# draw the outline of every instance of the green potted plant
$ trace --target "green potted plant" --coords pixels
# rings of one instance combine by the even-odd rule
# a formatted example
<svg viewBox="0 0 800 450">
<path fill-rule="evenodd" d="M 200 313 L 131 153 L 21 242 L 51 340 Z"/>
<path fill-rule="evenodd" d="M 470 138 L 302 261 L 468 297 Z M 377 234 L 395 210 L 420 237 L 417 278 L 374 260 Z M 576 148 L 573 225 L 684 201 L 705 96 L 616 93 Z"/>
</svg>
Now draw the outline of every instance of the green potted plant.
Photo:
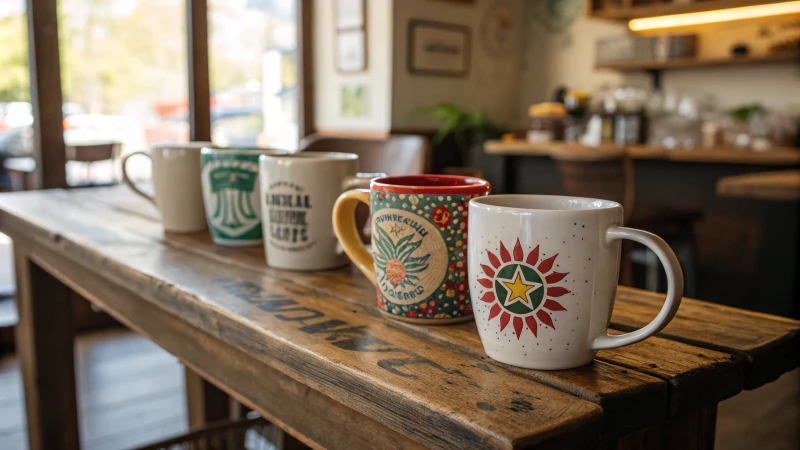
<svg viewBox="0 0 800 450">
<path fill-rule="evenodd" d="M 433 145 L 440 145 L 447 137 L 452 137 L 464 166 L 469 167 L 472 161 L 471 153 L 474 146 L 482 146 L 485 140 L 499 138 L 507 130 L 487 117 L 486 109 L 480 108 L 473 112 L 469 112 L 458 106 L 450 104 L 439 104 L 417 110 L 417 115 L 432 117 L 438 120 L 440 124 L 438 129 L 432 140 Z"/>
</svg>

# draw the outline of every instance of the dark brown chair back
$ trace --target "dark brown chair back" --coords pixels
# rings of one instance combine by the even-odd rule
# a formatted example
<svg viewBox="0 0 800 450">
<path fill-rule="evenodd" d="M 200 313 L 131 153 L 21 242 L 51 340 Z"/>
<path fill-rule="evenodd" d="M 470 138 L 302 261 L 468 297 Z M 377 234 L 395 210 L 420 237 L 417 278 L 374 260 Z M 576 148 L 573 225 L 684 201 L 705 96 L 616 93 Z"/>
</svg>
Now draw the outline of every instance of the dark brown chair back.
<svg viewBox="0 0 800 450">
<path fill-rule="evenodd" d="M 632 163 L 623 148 L 609 147 L 590 148 L 566 147 L 550 153 L 557 165 L 566 194 L 570 196 L 596 198 L 618 202 L 623 206 L 625 223 L 627 223 L 633 211 L 634 195 L 634 176 Z"/>
<path fill-rule="evenodd" d="M 66 145 L 66 157 L 68 161 L 91 162 L 101 161 L 115 159 L 119 143 L 110 142 L 106 143 L 98 143 L 86 144 Z"/>
<path fill-rule="evenodd" d="M 299 147 L 301 151 L 313 151 L 351 153 L 359 155 L 359 171 L 364 172 L 383 172 L 390 176 L 422 174 L 426 172 L 428 166 L 430 147 L 428 139 L 422 136 L 410 135 L 392 135 L 385 138 L 360 138 L 317 135 L 311 135 L 301 140 Z"/>
</svg>

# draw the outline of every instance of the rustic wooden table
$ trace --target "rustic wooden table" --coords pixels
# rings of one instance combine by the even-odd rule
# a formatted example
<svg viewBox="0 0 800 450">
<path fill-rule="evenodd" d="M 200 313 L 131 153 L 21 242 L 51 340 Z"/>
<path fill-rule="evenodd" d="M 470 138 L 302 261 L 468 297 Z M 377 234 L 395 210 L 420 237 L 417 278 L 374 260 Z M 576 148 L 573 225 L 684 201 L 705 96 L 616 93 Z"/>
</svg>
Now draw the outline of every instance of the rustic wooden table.
<svg viewBox="0 0 800 450">
<path fill-rule="evenodd" d="M 722 196 L 737 197 L 745 197 L 769 200 L 777 200 L 796 201 L 800 200 L 800 170 L 792 170 L 788 171 L 773 171 L 725 177 L 720 179 L 717 184 L 717 193 Z"/>
<path fill-rule="evenodd" d="M 165 235 L 152 207 L 121 188 L 0 194 L 0 230 L 13 238 L 16 252 L 20 316 L 19 353 L 23 373 L 31 449 L 73 449 L 79 447 L 68 292 L 72 289 L 178 357 L 193 371 L 314 448 L 521 448 L 525 447 L 631 449 L 658 442 L 663 449 L 713 449 L 716 403 L 746 389 L 754 389 L 799 366 L 800 322 L 686 299 L 674 321 L 658 337 L 621 349 L 599 352 L 594 363 L 577 369 L 550 372 L 521 369 L 494 362 L 485 356 L 474 323 L 449 326 L 419 326 L 385 319 L 376 311 L 373 287 L 354 268 L 312 273 L 285 272 L 266 268 L 261 248 L 225 248 L 214 246 L 206 234 Z M 661 306 L 660 295 L 620 287 L 611 326 L 615 331 L 640 327 L 649 321 Z"/>
</svg>

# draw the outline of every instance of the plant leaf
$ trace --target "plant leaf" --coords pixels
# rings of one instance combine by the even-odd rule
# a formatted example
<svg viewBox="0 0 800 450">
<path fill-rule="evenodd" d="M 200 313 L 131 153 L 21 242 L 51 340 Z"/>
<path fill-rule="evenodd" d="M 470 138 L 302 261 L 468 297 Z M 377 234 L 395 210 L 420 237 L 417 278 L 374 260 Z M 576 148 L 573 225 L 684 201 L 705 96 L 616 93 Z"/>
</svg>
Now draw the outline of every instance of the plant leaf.
<svg viewBox="0 0 800 450">
<path fill-rule="evenodd" d="M 422 244 L 422 239 L 415 242 L 410 242 L 406 244 L 402 250 L 397 252 L 397 257 L 400 261 L 404 261 Z"/>
<path fill-rule="evenodd" d="M 388 260 L 396 257 L 390 236 L 383 227 L 379 226 L 375 226 L 376 233 L 374 241 L 378 248 L 380 254 Z"/>
</svg>

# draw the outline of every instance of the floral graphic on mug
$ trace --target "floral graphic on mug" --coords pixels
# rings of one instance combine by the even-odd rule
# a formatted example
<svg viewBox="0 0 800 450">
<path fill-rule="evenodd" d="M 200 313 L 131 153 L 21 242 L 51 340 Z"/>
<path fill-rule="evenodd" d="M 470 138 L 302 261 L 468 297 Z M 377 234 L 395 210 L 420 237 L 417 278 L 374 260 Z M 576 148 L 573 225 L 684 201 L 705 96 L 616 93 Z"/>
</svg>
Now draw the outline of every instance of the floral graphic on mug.
<svg viewBox="0 0 800 450">
<path fill-rule="evenodd" d="M 488 321 L 499 316 L 500 328 L 502 332 L 511 322 L 518 340 L 525 325 L 537 337 L 538 322 L 555 329 L 550 313 L 560 311 L 566 311 L 565 307 L 554 299 L 570 293 L 568 289 L 554 284 L 563 280 L 568 274 L 554 271 L 553 267 L 558 254 L 539 262 L 539 246 L 537 246 L 523 259 L 524 253 L 518 238 L 511 254 L 500 241 L 500 257 L 487 250 L 490 265 L 480 264 L 486 278 L 477 278 L 478 283 L 487 290 L 479 300 L 491 304 Z"/>
<path fill-rule="evenodd" d="M 387 278 L 394 287 L 407 285 L 414 286 L 419 282 L 419 278 L 415 275 L 427 269 L 430 254 L 414 257 L 410 256 L 422 245 L 422 239 L 411 241 L 415 234 L 410 234 L 394 242 L 387 231 L 379 226 L 375 228 L 376 232 L 374 243 L 379 251 L 374 253 L 375 264 L 383 273 L 382 281 Z"/>
<path fill-rule="evenodd" d="M 439 205 L 433 212 L 432 216 L 433 222 L 441 228 L 445 228 L 450 224 L 452 215 L 451 211 L 447 207 L 443 205 Z"/>
</svg>

